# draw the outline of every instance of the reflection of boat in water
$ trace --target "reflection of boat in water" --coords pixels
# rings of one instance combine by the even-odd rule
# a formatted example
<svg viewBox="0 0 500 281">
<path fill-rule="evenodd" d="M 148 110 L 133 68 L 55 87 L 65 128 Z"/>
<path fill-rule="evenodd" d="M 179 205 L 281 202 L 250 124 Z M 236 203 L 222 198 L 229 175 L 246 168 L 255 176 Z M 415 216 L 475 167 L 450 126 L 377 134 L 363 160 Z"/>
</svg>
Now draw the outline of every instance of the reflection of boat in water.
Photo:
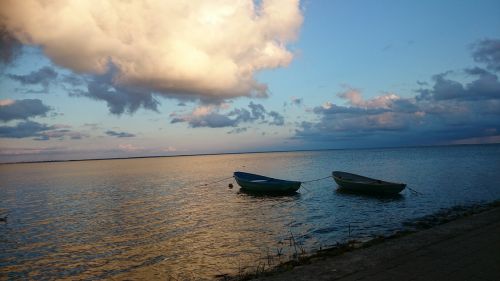
<svg viewBox="0 0 500 281">
<path fill-rule="evenodd" d="M 273 194 L 280 193 L 294 193 L 299 189 L 301 185 L 301 181 L 290 181 L 272 178 L 260 175 L 242 172 L 234 172 L 234 177 L 236 181 L 241 187 L 243 191 L 251 192 L 256 193 L 269 193 Z"/>
<path fill-rule="evenodd" d="M 395 183 L 367 177 L 350 173 L 338 171 L 334 171 L 332 174 L 334 181 L 339 185 L 340 189 L 346 191 L 363 193 L 376 194 L 392 195 L 397 194 L 403 190 L 407 185 L 403 183 Z"/>
</svg>

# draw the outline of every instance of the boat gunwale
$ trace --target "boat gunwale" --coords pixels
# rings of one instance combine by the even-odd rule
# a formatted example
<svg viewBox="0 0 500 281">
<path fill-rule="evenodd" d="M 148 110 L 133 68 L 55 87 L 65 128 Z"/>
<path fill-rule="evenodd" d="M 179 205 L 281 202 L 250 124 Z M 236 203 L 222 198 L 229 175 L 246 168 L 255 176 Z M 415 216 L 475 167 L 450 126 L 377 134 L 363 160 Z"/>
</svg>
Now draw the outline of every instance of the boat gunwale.
<svg viewBox="0 0 500 281">
<path fill-rule="evenodd" d="M 299 181 L 295 181 L 280 179 L 250 173 L 237 171 L 238 172 L 234 172 L 233 176 L 237 179 L 243 181 L 255 184 L 256 183 L 258 184 L 259 182 L 252 182 L 255 180 L 260 180 L 258 179 L 267 180 L 267 182 L 262 182 L 262 184 L 270 184 L 274 183 L 285 184 L 299 184 L 303 183 Z M 249 179 L 251 178 L 245 176 L 249 176 L 255 178 L 253 179 Z"/>
<path fill-rule="evenodd" d="M 374 178 L 372 178 L 356 174 L 346 172 L 338 171 L 332 171 L 332 176 L 335 180 L 339 180 L 345 182 L 360 184 L 373 185 L 381 185 L 379 186 L 385 185 L 402 186 L 406 186 L 406 184 L 405 183 L 393 182 L 386 181 Z M 346 175 L 353 176 L 358 179 L 351 179 L 342 177 L 342 175 Z M 341 175 L 338 174 L 343 174 Z"/>
</svg>

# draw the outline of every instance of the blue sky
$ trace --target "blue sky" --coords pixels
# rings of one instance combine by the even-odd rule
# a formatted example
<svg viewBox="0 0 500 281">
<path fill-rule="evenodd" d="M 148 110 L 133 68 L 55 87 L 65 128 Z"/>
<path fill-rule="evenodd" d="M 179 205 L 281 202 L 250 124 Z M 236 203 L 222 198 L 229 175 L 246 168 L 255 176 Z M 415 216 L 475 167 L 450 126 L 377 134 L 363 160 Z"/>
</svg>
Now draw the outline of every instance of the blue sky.
<svg viewBox="0 0 500 281">
<path fill-rule="evenodd" d="M 36 0 L 21 2 L 2 0 L 4 9 L 0 13 L 2 63 L 0 77 L 0 162 L 255 151 L 303 149 L 346 148 L 500 142 L 500 16 L 500 3 L 496 1 L 303 1 L 268 0 L 258 1 L 193 1 L 189 4 L 134 1 L 126 7 L 118 1 L 89 1 L 82 5 L 63 1 L 56 5 L 39 6 Z"/>
</svg>

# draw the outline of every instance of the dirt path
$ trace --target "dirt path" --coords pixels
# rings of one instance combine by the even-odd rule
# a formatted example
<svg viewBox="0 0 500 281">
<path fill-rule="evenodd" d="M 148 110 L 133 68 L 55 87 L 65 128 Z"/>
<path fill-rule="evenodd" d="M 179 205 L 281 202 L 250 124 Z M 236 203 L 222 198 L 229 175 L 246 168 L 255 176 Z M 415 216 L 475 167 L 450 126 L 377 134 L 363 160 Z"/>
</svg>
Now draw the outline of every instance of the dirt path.
<svg viewBox="0 0 500 281">
<path fill-rule="evenodd" d="M 341 280 L 345 281 L 362 280 L 465 280 L 500 280 L 500 206 L 489 211 L 463 218 L 438 226 L 399 238 L 389 240 L 373 246 L 352 251 L 338 256 L 313 259 L 310 264 L 296 267 L 289 271 L 270 276 L 259 278 L 255 280 Z"/>
</svg>

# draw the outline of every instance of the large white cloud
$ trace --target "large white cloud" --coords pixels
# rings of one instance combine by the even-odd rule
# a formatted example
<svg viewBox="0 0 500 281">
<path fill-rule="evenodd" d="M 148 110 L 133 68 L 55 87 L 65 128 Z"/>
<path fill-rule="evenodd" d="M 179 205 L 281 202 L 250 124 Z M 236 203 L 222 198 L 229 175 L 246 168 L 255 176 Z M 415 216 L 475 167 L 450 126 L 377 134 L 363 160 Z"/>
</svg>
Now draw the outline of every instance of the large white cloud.
<svg viewBox="0 0 500 281">
<path fill-rule="evenodd" d="M 257 70 L 287 66 L 294 56 L 285 46 L 295 38 L 303 20 L 299 0 L 265 0 L 257 2 L 250 0 L 192 0 L 188 1 L 162 0 L 123 1 L 119 0 L 95 0 L 79 1 L 57 0 L 48 1 L 38 0 L 1 0 L 0 19 L 10 33 L 25 44 L 39 45 L 56 64 L 81 73 L 105 74 L 112 63 L 118 69 L 113 81 L 122 86 L 143 87 L 166 94 L 187 95 L 209 98 L 226 98 L 249 95 L 266 95 L 267 87 L 254 79 L 254 74 Z"/>
</svg>

